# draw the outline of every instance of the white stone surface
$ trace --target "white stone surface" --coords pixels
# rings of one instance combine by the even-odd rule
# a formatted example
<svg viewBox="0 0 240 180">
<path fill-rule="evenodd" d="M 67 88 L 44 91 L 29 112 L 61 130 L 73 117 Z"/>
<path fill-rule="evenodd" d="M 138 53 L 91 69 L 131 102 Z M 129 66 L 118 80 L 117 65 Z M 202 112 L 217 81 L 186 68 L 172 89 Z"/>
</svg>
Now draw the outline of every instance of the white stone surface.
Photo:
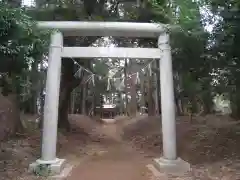
<svg viewBox="0 0 240 180">
<path fill-rule="evenodd" d="M 173 160 L 177 159 L 176 144 L 176 132 L 175 111 L 174 94 L 173 79 L 172 60 L 171 49 L 169 43 L 169 35 L 165 33 L 159 37 L 158 42 L 158 46 L 160 50 L 161 52 L 162 50 L 162 55 L 160 59 L 160 78 L 161 86 L 160 84 L 161 98 L 161 102 L 162 122 L 162 126 L 163 146 L 163 154 L 164 158 L 171 160 Z"/>
<path fill-rule="evenodd" d="M 51 177 L 51 180 L 57 180 L 66 179 L 71 173 L 74 167 L 74 165 L 68 164 L 66 164 L 66 165 L 62 170 L 60 173 L 60 174 L 55 175 Z"/>
<path fill-rule="evenodd" d="M 158 23 L 148 23 L 126 22 L 99 22 L 69 21 L 39 21 L 38 23 L 38 27 L 44 29 L 57 29 L 61 31 L 62 31 L 65 36 L 108 36 L 106 37 L 112 36 L 133 37 L 157 37 L 166 30 L 167 25 Z"/>
<path fill-rule="evenodd" d="M 41 174 L 41 172 L 35 172 L 38 171 L 39 167 L 39 166 L 43 165 L 47 165 L 49 172 L 48 176 L 53 176 L 58 174 L 62 174 L 61 173 L 65 166 L 66 161 L 64 160 L 66 159 L 55 159 L 55 161 L 53 161 L 50 163 L 47 161 L 45 162 L 41 160 L 37 160 L 37 161 L 29 165 L 29 172 L 35 173 L 34 172 L 38 174 L 39 173 L 40 176 Z"/>
<path fill-rule="evenodd" d="M 161 53 L 158 48 L 130 48 L 112 47 L 63 47 L 62 57 L 69 57 L 74 58 L 78 57 L 87 58 L 113 58 L 134 58 L 153 59 L 158 59 L 161 55 Z"/>
<path fill-rule="evenodd" d="M 178 158 L 175 160 L 170 160 L 162 158 L 158 158 L 160 159 L 154 159 L 154 166 L 160 173 L 164 173 L 174 175 L 183 175 L 191 171 L 191 168 L 189 163 L 185 161 L 180 158 Z"/>
<path fill-rule="evenodd" d="M 48 161 L 55 160 L 56 158 L 56 146 L 57 142 L 58 116 L 59 94 L 60 85 L 61 71 L 61 54 L 63 42 L 63 38 L 61 33 L 59 32 L 55 32 L 51 37 L 51 43 L 49 53 L 48 68 L 46 84 L 46 92 L 44 110 L 43 128 L 42 141 L 42 147 L 41 160 Z"/>
</svg>

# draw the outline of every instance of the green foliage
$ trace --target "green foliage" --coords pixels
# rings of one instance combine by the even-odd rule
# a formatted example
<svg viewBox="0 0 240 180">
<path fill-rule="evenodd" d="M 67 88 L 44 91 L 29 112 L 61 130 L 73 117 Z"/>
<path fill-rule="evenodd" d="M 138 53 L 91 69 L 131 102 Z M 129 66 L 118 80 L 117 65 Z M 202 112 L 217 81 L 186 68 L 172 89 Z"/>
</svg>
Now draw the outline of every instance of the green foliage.
<svg viewBox="0 0 240 180">
<path fill-rule="evenodd" d="M 228 1 L 220 0 L 221 1 L 212 0 L 211 3 L 212 10 L 218 18 L 218 23 L 217 21 L 216 27 L 213 32 L 213 41 L 211 49 L 212 51 L 212 55 L 214 58 L 214 68 L 218 70 L 218 80 L 222 83 L 217 84 L 219 89 L 226 93 L 230 94 L 230 96 L 232 107 L 232 111 L 235 117 L 240 117 L 240 96 L 239 92 L 240 88 L 240 60 L 239 62 L 240 56 L 239 46 L 240 44 L 240 1 L 236 0 L 232 0 Z"/>
<path fill-rule="evenodd" d="M 169 24 L 173 27 L 171 30 L 171 41 L 174 69 L 174 73 L 178 74 L 178 78 L 174 79 L 176 85 L 180 86 L 180 90 L 176 92 L 179 98 L 187 98 L 191 101 L 195 101 L 193 97 L 197 96 L 202 100 L 207 108 L 211 110 L 211 99 L 214 94 L 225 92 L 231 94 L 230 98 L 234 99 L 235 104 L 240 104 L 238 100 L 238 92 L 240 89 L 240 63 L 239 59 L 240 53 L 238 49 L 240 40 L 240 20 L 240 5 L 240 1 L 234 0 L 227 1 L 223 0 L 214 0 L 210 1 L 200 0 L 196 1 L 182 0 L 177 1 L 157 0 L 140 1 L 139 6 L 136 6 L 135 1 L 124 3 L 123 1 L 89 0 L 81 1 L 55 0 L 41 0 L 37 1 L 38 8 L 29 9 L 12 9 L 1 3 L 0 12 L 0 53 L 2 60 L 0 63 L 0 72 L 21 75 L 24 69 L 26 73 L 30 65 L 35 61 L 39 61 L 48 46 L 49 32 L 40 31 L 36 28 L 36 24 L 32 18 L 39 20 L 72 20 L 121 21 L 156 22 Z M 90 69 L 95 73 L 104 76 L 108 75 L 109 69 L 120 66 L 117 61 L 108 62 L 110 60 L 100 61 L 90 60 L 96 65 L 93 67 L 83 63 L 86 68 Z M 149 39 L 137 40 L 139 39 L 124 39 L 115 37 L 113 38 L 119 45 L 124 46 L 135 43 L 140 46 L 155 46 L 156 42 Z M 99 37 L 85 39 L 77 38 L 66 38 L 66 44 L 77 44 L 83 46 L 87 46 L 96 41 Z M 96 83 L 95 94 L 100 93 L 104 94 L 108 81 L 96 79 Z M 205 31 L 203 26 L 210 23 L 215 25 L 214 31 L 210 33 Z M 204 7 L 214 14 L 203 15 L 200 10 Z M 217 79 L 218 83 L 212 84 L 213 78 Z M 86 60 L 78 60 L 79 63 Z M 73 63 L 68 61 L 69 64 Z"/>
<path fill-rule="evenodd" d="M 159 9 L 163 9 L 160 12 L 166 15 L 168 20 L 168 24 L 170 24 L 172 54 L 173 56 L 173 61 L 174 71 L 178 74 L 178 78 L 175 79 L 175 84 L 179 86 L 181 90 L 176 91 L 177 95 L 181 99 L 187 99 L 186 104 L 196 106 L 194 104 L 196 100 L 196 95 L 203 100 L 206 105 L 209 104 L 208 98 L 211 102 L 212 91 L 211 84 L 210 85 L 211 80 L 212 64 L 211 60 L 206 56 L 207 52 L 207 47 L 209 39 L 209 33 L 205 32 L 203 25 L 204 25 L 203 18 L 200 12 L 201 2 L 199 1 L 194 1 L 184 0 L 167 2 L 160 0 L 151 0 L 152 6 L 155 11 L 159 11 Z M 155 21 L 162 22 L 162 17 L 158 17 Z"/>
<path fill-rule="evenodd" d="M 27 16 L 24 10 L 19 8 L 11 8 L 7 5 L 2 3 L 0 5 L 0 54 L 1 58 L 0 65 L 0 72 L 2 73 L 17 74 L 21 74 L 22 70 L 28 68 L 32 61 L 41 59 L 43 54 L 48 46 L 48 32 L 42 31 L 41 32 L 37 29 L 36 24 L 29 16 Z"/>
<path fill-rule="evenodd" d="M 0 69 L 1 77 L 3 92 L 6 96 L 9 92 L 16 93 L 20 96 L 21 90 L 22 92 L 22 87 L 26 82 L 23 83 L 21 80 L 21 76 L 23 76 L 25 72 L 29 71 L 33 64 L 42 60 L 43 56 L 47 51 L 49 42 L 50 32 L 48 31 L 41 31 L 37 28 L 37 24 L 32 18 L 27 15 L 25 10 L 20 8 L 13 8 L 8 5 L 4 3 L 0 3 L 0 54 L 1 58 L 0 65 Z"/>
</svg>

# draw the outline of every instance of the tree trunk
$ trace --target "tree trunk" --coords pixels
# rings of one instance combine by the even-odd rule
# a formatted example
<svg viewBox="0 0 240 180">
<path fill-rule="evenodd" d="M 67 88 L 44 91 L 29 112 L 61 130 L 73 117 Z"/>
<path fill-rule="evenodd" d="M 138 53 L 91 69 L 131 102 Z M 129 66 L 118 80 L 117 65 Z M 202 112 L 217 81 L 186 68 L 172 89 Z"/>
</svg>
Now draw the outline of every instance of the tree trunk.
<svg viewBox="0 0 240 180">
<path fill-rule="evenodd" d="M 41 63 L 41 66 L 40 71 L 41 75 L 40 90 L 39 96 L 40 102 L 40 117 L 39 128 L 41 129 L 43 126 L 43 119 L 44 107 L 44 103 L 45 99 L 44 94 L 46 74 L 44 71 L 43 63 Z"/>
<path fill-rule="evenodd" d="M 130 92 L 131 96 L 130 107 L 130 116 L 132 117 L 136 117 L 137 109 L 137 105 L 136 90 L 136 85 L 135 83 L 136 75 L 133 75 L 131 78 Z"/>
<path fill-rule="evenodd" d="M 240 117 L 240 93 L 239 95 L 240 87 L 240 83 L 238 82 L 236 82 L 236 91 L 230 93 L 231 109 L 232 111 L 231 116 L 235 119 L 239 119 Z M 239 82 L 240 80 L 239 78 L 239 80 L 237 79 Z"/>
<path fill-rule="evenodd" d="M 59 111 L 59 116 L 58 118 L 59 122 L 58 124 L 60 128 L 65 128 L 70 131 L 70 125 L 68 121 L 68 100 L 71 96 L 71 94 L 72 90 L 78 86 L 82 80 L 83 79 L 76 79 L 74 76 L 74 63 L 71 58 L 67 59 L 63 58 L 62 63 L 62 74 L 60 88 L 60 92 Z M 64 45 L 67 46 L 88 46 L 94 42 L 95 42 L 97 38 L 95 37 L 90 37 L 86 39 L 79 38 L 73 37 L 69 37 L 66 39 L 64 39 Z"/>
<path fill-rule="evenodd" d="M 95 96 L 96 92 L 95 91 L 95 87 L 93 87 L 92 101 L 92 116 L 96 117 L 94 116 L 96 116 L 96 94 Z"/>
<path fill-rule="evenodd" d="M 29 113 L 34 114 L 38 113 L 37 112 L 37 100 L 40 89 L 39 90 L 40 85 L 39 87 L 39 80 L 38 82 L 39 77 L 38 66 L 38 62 L 36 61 L 32 64 L 31 77 L 30 75 L 31 87 L 31 98 L 29 99 L 30 103 L 30 106 Z"/>
<path fill-rule="evenodd" d="M 156 89 L 154 91 L 154 95 L 155 99 L 154 97 L 155 107 L 155 115 L 159 115 L 159 110 L 158 97 L 158 93 Z"/>
<path fill-rule="evenodd" d="M 100 110 L 99 115 L 100 113 L 100 118 L 103 118 L 103 109 L 104 97 L 101 93 L 100 96 Z"/>
<path fill-rule="evenodd" d="M 121 95 L 121 94 L 118 90 L 117 95 L 117 102 L 116 103 L 119 108 L 119 115 L 122 115 L 124 112 L 124 108 L 123 103 L 124 105 Z"/>
<path fill-rule="evenodd" d="M 71 114 L 74 114 L 75 112 L 75 97 L 76 99 L 75 95 L 75 91 L 73 91 L 71 95 Z"/>
<path fill-rule="evenodd" d="M 86 84 L 84 84 L 82 88 L 82 112 L 81 110 L 82 114 L 86 114 L 86 96 L 87 92 L 86 88 Z"/>
<path fill-rule="evenodd" d="M 158 97 L 157 96 L 158 106 L 158 110 L 159 112 L 157 113 L 161 114 L 161 98 L 160 93 L 161 95 L 160 90 L 161 92 L 160 85 L 160 64 L 159 60 L 156 60 L 156 67 L 158 71 L 157 70 L 156 77 L 156 89 Z"/>
<path fill-rule="evenodd" d="M 68 88 L 67 88 L 64 93 L 65 98 L 61 101 L 61 103 L 59 107 L 59 128 L 63 128 L 67 130 L 70 130 L 70 124 L 68 120 L 68 100 L 71 96 L 71 93 L 72 89 Z"/>
<path fill-rule="evenodd" d="M 128 63 L 127 65 L 127 59 L 125 59 L 124 72 L 124 76 L 125 80 L 124 78 L 125 92 L 125 115 L 128 116 L 128 88 L 127 73 L 127 67 Z"/>
<path fill-rule="evenodd" d="M 74 78 L 74 73 L 73 75 L 74 68 L 74 64 L 72 60 L 68 59 L 63 59 L 62 62 L 62 74 L 60 86 L 60 90 L 59 107 L 59 114 L 58 118 L 59 120 L 58 124 L 60 128 L 66 128 L 66 130 L 70 130 L 70 125 L 68 121 L 68 110 L 69 100 L 71 96 L 71 93 L 74 87 L 71 86 L 71 82 L 73 82 Z"/>
<path fill-rule="evenodd" d="M 183 105 L 182 100 L 183 102 L 182 93 L 182 85 L 181 74 L 179 72 L 175 72 L 174 81 L 174 95 L 175 93 L 174 97 L 177 114 L 180 115 L 184 114 L 183 109 Z"/>
<path fill-rule="evenodd" d="M 175 100 L 176 111 L 178 112 L 175 112 L 179 115 L 182 115 L 183 114 L 182 103 L 180 98 L 177 92 L 175 90 L 175 98 L 174 96 Z"/>
<path fill-rule="evenodd" d="M 14 124 L 13 129 L 14 132 L 18 132 L 22 133 L 24 131 L 24 127 L 21 121 L 20 112 L 19 102 L 18 95 L 16 94 L 9 94 L 7 98 L 8 99 L 9 99 L 13 106 L 13 108 L 12 113 L 15 120 L 14 122 L 15 126 Z"/>
<path fill-rule="evenodd" d="M 136 82 L 136 76 L 138 75 L 132 73 L 135 73 L 134 68 L 133 60 L 130 60 L 129 65 L 129 70 L 131 73 L 132 74 L 130 78 L 130 93 L 131 97 L 130 104 L 130 116 L 132 117 L 136 117 L 137 109 L 137 100 L 136 85 L 135 80 Z"/>
<path fill-rule="evenodd" d="M 143 115 L 144 113 L 145 115 L 146 111 L 145 107 L 146 109 L 145 104 L 146 104 L 145 99 L 145 82 L 144 77 L 140 80 L 141 86 L 141 94 L 140 107 L 140 111 Z"/>
<path fill-rule="evenodd" d="M 157 79 L 159 75 L 159 73 L 155 73 L 153 76 L 154 91 L 154 95 L 155 109 L 155 114 L 158 115 L 159 115 L 159 105 L 160 107 L 159 100 L 159 93 L 158 89 L 159 89 L 157 82 Z M 157 67 L 157 62 L 159 62 L 159 60 L 156 60 L 154 64 L 154 65 L 157 69 L 158 65 Z"/>
<path fill-rule="evenodd" d="M 148 115 L 150 116 L 154 116 L 155 114 L 154 106 L 153 93 L 153 88 L 152 73 L 150 71 L 151 66 L 150 66 L 148 74 Z"/>
<path fill-rule="evenodd" d="M 208 114 L 212 112 L 213 106 L 213 98 L 211 92 L 210 83 L 203 86 L 208 90 L 204 90 L 203 94 L 202 92 L 202 96 L 201 99 L 202 97 L 203 107 L 203 112 L 204 114 Z"/>
</svg>

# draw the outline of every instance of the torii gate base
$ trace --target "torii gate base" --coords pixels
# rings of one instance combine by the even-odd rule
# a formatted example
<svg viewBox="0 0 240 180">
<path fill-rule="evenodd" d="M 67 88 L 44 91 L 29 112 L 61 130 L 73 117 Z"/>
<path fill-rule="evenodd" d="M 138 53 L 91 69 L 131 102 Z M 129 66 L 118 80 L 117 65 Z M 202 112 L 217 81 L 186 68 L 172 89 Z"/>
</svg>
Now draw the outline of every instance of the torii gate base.
<svg viewBox="0 0 240 180">
<path fill-rule="evenodd" d="M 167 33 L 166 25 L 149 23 L 137 23 L 115 22 L 73 22 L 69 21 L 63 22 L 48 22 L 39 22 L 38 24 L 39 28 L 57 29 L 61 32 L 54 32 L 51 37 L 51 44 L 49 52 L 48 71 L 46 85 L 46 92 L 44 110 L 44 115 L 42 139 L 42 147 L 41 158 L 29 166 L 29 171 L 37 171 L 44 167 L 51 173 L 51 175 L 60 173 L 65 164 L 65 160 L 56 158 L 56 152 L 58 119 L 59 92 L 61 72 L 61 57 L 100 57 L 145 58 L 156 58 L 160 59 L 161 102 L 162 118 L 163 153 L 163 157 L 154 160 L 154 166 L 161 171 L 175 174 L 185 172 L 190 170 L 190 165 L 186 162 L 177 157 L 176 138 L 175 109 L 174 97 L 173 78 L 172 66 L 171 49 L 169 43 L 169 36 Z M 153 49 L 145 48 L 118 48 L 114 49 L 104 48 L 82 47 L 63 47 L 63 35 L 68 36 L 75 35 L 84 36 L 105 36 L 140 37 L 149 37 L 158 38 L 158 48 Z"/>
</svg>

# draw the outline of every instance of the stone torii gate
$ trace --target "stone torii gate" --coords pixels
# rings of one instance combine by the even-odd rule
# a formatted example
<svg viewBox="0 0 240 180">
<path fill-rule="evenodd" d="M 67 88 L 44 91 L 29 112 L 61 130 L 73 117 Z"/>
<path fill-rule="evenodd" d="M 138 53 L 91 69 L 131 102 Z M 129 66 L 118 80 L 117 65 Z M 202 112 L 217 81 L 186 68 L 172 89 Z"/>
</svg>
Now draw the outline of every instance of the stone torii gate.
<svg viewBox="0 0 240 180">
<path fill-rule="evenodd" d="M 59 91 L 60 87 L 61 67 L 61 57 L 79 57 L 90 58 L 97 57 L 128 58 L 160 59 L 161 100 L 162 118 L 163 153 L 163 156 L 154 160 L 155 167 L 165 170 L 176 171 L 177 169 L 185 167 L 184 170 L 188 170 L 190 167 L 188 163 L 177 157 L 176 142 L 175 106 L 174 98 L 173 76 L 171 50 L 169 43 L 169 36 L 167 30 L 167 26 L 162 24 L 144 23 L 114 22 L 102 22 L 56 21 L 45 21 L 43 22 L 38 22 L 38 27 L 41 29 L 56 29 L 58 30 L 51 35 L 51 44 L 49 50 L 48 70 L 47 75 L 43 125 L 41 158 L 30 165 L 30 170 L 34 170 L 40 165 L 47 165 L 53 173 L 60 173 L 61 170 L 65 161 L 64 159 L 58 159 L 56 156 L 56 152 L 58 121 Z M 93 47 L 63 47 L 63 36 L 109 36 L 158 38 L 158 48 L 121 48 Z"/>
</svg>

